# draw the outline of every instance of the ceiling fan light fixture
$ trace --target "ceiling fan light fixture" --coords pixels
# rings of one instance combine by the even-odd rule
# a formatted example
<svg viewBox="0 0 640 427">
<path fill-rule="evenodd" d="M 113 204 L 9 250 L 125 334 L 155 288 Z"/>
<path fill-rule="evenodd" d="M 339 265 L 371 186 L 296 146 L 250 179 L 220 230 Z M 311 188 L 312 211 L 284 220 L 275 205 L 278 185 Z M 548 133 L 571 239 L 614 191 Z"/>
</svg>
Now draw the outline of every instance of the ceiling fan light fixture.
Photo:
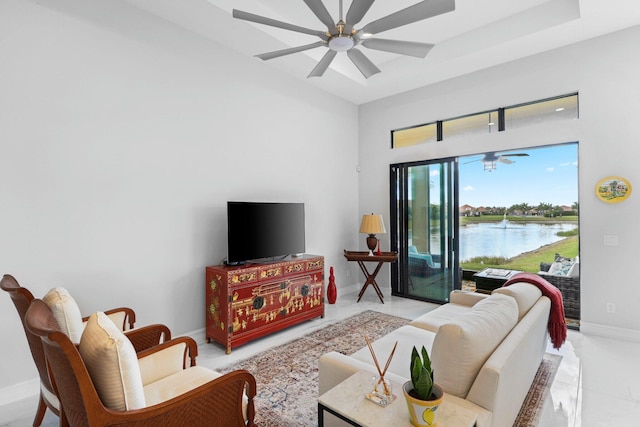
<svg viewBox="0 0 640 427">
<path fill-rule="evenodd" d="M 485 161 L 483 162 L 484 170 L 490 172 L 496 169 L 497 165 L 496 161 Z"/>
<path fill-rule="evenodd" d="M 353 0 L 343 21 L 343 0 L 339 0 L 339 21 L 335 25 L 322 0 L 303 0 L 311 11 L 328 30 L 319 31 L 293 24 L 234 9 L 231 14 L 234 18 L 282 29 L 318 37 L 323 41 L 261 54 L 256 56 L 264 60 L 271 59 L 323 46 L 329 49 L 307 77 L 322 76 L 338 52 L 345 52 L 366 79 L 382 71 L 355 46 L 402 55 L 424 58 L 434 45 L 427 43 L 371 38 L 372 35 L 377 34 L 455 10 L 455 0 L 423 0 L 418 3 L 372 21 L 360 29 L 355 28 L 376 0 Z"/>
<path fill-rule="evenodd" d="M 354 45 L 354 41 L 350 35 L 341 35 L 333 37 L 329 40 L 328 45 L 331 50 L 338 52 L 344 52 L 350 50 Z"/>
</svg>

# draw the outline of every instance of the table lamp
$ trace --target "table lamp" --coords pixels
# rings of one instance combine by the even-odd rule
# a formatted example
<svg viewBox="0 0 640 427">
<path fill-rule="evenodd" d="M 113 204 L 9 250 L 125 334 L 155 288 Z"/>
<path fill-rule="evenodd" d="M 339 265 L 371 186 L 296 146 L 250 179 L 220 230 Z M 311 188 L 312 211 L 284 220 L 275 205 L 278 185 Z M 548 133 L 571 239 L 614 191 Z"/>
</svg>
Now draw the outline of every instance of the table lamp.
<svg viewBox="0 0 640 427">
<path fill-rule="evenodd" d="M 360 233 L 369 234 L 366 240 L 369 251 L 369 255 L 373 255 L 373 252 L 376 248 L 378 240 L 375 235 L 378 234 L 382 234 L 387 233 L 383 222 L 382 215 L 377 215 L 373 214 L 367 215 L 363 215 L 362 220 L 360 227 Z"/>
</svg>

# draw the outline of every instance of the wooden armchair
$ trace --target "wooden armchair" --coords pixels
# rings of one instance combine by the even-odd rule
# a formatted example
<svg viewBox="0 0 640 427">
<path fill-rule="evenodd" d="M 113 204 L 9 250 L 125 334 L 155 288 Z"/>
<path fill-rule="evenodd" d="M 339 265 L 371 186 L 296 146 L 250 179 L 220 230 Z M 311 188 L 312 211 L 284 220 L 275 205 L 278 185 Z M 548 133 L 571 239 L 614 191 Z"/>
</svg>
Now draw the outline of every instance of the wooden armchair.
<svg viewBox="0 0 640 427">
<path fill-rule="evenodd" d="M 23 326 L 33 359 L 38 371 L 40 379 L 40 398 L 33 424 L 34 427 L 40 426 L 48 407 L 56 415 L 60 416 L 60 405 L 58 397 L 54 390 L 50 381 L 41 340 L 39 336 L 35 336 L 26 328 L 25 315 L 34 298 L 33 294 L 28 289 L 21 287 L 13 276 L 6 274 L 0 281 L 0 288 L 9 294 L 17 310 Z M 145 350 L 171 338 L 170 330 L 165 325 L 151 325 L 143 328 L 133 329 L 135 320 L 135 312 L 129 308 L 119 308 L 106 311 L 111 319 L 117 321 L 137 351 Z M 81 319 L 86 322 L 88 316 Z"/>
<path fill-rule="evenodd" d="M 154 373 L 141 372 L 146 359 L 177 345 L 182 349 L 182 369 L 167 377 L 153 379 L 152 385 L 144 385 L 142 400 L 153 400 L 154 392 L 146 389 L 159 382 L 167 389 L 166 378 L 179 377 L 173 381 L 174 391 L 188 387 L 188 391 L 155 393 L 156 397 L 161 394 L 168 399 L 158 399 L 149 406 L 139 402 L 137 409 L 116 410 L 107 408 L 103 403 L 105 392 L 104 384 L 98 385 L 102 381 L 124 381 L 134 369 L 127 348 L 131 346 L 126 340 L 118 340 L 116 330 L 105 330 L 107 321 L 103 323 L 99 313 L 92 315 L 79 346 L 74 345 L 66 335 L 61 332 L 51 311 L 45 303 L 36 299 L 31 304 L 26 314 L 26 324 L 29 331 L 41 338 L 42 344 L 52 375 L 52 383 L 62 402 L 61 425 L 96 427 L 133 425 L 138 426 L 218 426 L 223 427 L 244 426 L 255 427 L 253 399 L 256 393 L 255 377 L 243 369 L 224 375 L 194 365 L 198 347 L 192 339 L 185 337 L 172 340 L 139 354 L 136 362 L 140 369 L 141 383 L 152 377 L 162 377 L 157 371 L 165 370 L 163 363 L 168 359 L 160 354 L 152 364 Z M 112 354 L 92 353 L 96 341 L 101 342 L 99 333 L 107 333 L 107 352 L 112 352 L 113 343 L 123 344 L 116 357 Z M 127 405 L 135 405 L 135 392 L 129 391 L 128 386 L 138 386 L 134 374 L 130 385 L 123 384 Z M 100 364 L 112 358 L 117 361 L 118 372 L 114 374 Z M 201 382 L 202 377 L 216 378 Z"/>
</svg>

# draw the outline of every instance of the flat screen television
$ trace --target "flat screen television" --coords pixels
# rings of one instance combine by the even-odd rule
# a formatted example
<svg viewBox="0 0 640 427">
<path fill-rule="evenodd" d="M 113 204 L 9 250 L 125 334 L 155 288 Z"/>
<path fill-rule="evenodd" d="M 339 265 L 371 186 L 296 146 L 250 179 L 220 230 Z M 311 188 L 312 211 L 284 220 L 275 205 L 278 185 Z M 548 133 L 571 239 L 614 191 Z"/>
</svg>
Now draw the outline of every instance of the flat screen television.
<svg viewBox="0 0 640 427">
<path fill-rule="evenodd" d="M 239 264 L 251 261 L 277 258 L 305 252 L 305 216 L 303 203 L 280 203 L 244 202 L 228 201 L 227 206 L 228 245 L 227 258 L 227 264 Z"/>
</svg>

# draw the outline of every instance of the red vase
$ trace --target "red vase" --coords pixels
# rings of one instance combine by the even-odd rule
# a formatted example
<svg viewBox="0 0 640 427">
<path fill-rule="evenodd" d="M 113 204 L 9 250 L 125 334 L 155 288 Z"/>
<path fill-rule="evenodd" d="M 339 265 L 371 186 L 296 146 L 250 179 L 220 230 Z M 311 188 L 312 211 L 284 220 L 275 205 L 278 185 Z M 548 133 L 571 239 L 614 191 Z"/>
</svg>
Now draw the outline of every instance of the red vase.
<svg viewBox="0 0 640 427">
<path fill-rule="evenodd" d="M 329 283 L 327 287 L 327 297 L 328 301 L 330 304 L 334 304 L 336 300 L 337 296 L 337 290 L 335 282 L 334 272 L 333 267 L 330 267 Z"/>
</svg>

